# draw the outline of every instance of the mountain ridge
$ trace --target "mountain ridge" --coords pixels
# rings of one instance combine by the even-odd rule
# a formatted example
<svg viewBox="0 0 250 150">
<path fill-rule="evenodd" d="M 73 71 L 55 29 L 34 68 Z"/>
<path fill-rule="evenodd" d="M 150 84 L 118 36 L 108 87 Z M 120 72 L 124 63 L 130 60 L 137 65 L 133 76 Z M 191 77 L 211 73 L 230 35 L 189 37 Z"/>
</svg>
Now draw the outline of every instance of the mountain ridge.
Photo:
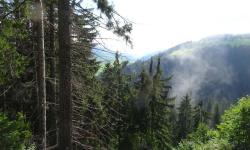
<svg viewBox="0 0 250 150">
<path fill-rule="evenodd" d="M 173 75 L 172 83 L 173 89 L 172 95 L 181 97 L 188 93 L 196 100 L 207 99 L 227 99 L 230 101 L 246 95 L 250 93 L 250 86 L 246 83 L 250 83 L 250 66 L 249 68 L 250 60 L 250 34 L 236 35 L 228 35 L 211 36 L 194 42 L 190 41 L 177 45 L 152 57 L 155 61 L 159 55 L 161 58 L 162 69 L 165 76 Z M 140 72 L 142 67 L 147 68 L 149 64 L 149 59 L 145 60 L 139 60 L 127 67 L 126 72 L 132 72 L 136 73 Z"/>
</svg>

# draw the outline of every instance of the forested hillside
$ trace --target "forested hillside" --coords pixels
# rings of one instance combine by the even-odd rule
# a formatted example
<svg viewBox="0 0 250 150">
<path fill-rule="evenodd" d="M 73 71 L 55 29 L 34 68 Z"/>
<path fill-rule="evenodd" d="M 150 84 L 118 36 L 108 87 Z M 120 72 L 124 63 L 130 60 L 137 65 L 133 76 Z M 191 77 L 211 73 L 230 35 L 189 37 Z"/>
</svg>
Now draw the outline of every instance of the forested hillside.
<svg viewBox="0 0 250 150">
<path fill-rule="evenodd" d="M 131 47 L 133 45 L 131 37 L 133 23 L 118 13 L 110 2 L 106 0 L 95 0 L 88 2 L 80 0 L 0 0 L 0 150 L 158 150 L 250 150 L 250 97 L 246 95 L 250 93 L 248 82 L 250 76 L 249 67 L 249 35 L 225 36 L 205 39 L 198 42 L 190 42 L 182 44 L 144 62 L 140 61 L 130 65 L 126 58 L 131 56 L 115 52 L 106 48 L 100 30 L 105 30 L 120 38 Z M 109 57 L 109 62 L 105 61 L 104 56 Z"/>
<path fill-rule="evenodd" d="M 248 84 L 250 80 L 250 73 L 248 65 L 250 63 L 249 59 L 250 55 L 250 35 L 246 34 L 247 35 L 223 35 L 206 38 L 196 42 L 187 42 L 171 48 L 152 57 L 156 60 L 160 55 L 162 62 L 162 69 L 165 75 L 173 75 L 172 82 L 173 90 L 172 94 L 175 96 L 183 96 L 187 93 L 191 94 L 191 98 L 198 100 L 206 100 L 210 99 L 221 100 L 227 100 L 231 102 L 240 97 L 247 95 L 250 91 L 250 85 Z M 142 60 L 140 60 L 134 63 L 129 66 L 127 72 L 140 72 L 141 68 L 149 66 L 150 58 Z"/>
</svg>

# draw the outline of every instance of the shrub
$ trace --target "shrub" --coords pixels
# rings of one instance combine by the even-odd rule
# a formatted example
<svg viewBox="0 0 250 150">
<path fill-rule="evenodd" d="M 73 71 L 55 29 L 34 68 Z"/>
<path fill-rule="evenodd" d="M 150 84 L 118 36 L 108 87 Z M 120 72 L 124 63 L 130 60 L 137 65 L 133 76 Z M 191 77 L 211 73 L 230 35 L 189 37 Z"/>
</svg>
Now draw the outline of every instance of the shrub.
<svg viewBox="0 0 250 150">
<path fill-rule="evenodd" d="M 12 120 L 8 118 L 5 114 L 1 113 L 0 114 L 0 141 L 1 149 L 11 150 L 15 150 L 24 149 L 26 145 L 31 137 L 31 132 L 30 132 L 28 123 L 25 121 L 25 117 L 20 113 L 19 112 L 15 120 Z"/>
<path fill-rule="evenodd" d="M 193 133 L 189 135 L 187 139 L 183 140 L 179 145 L 177 149 L 180 150 L 230 150 L 232 149 L 230 143 L 229 145 L 228 141 L 220 138 L 218 132 L 214 130 L 210 130 L 207 125 L 202 123 L 201 125 L 200 123 L 196 131 L 196 132 Z"/>
<path fill-rule="evenodd" d="M 236 105 L 231 106 L 231 108 L 226 111 L 225 112 L 222 117 L 222 123 L 218 125 L 218 127 L 221 137 L 228 140 L 234 147 L 234 149 L 250 149 L 250 101 L 250 97 L 248 96 L 249 97 L 244 97 L 240 99 Z"/>
</svg>

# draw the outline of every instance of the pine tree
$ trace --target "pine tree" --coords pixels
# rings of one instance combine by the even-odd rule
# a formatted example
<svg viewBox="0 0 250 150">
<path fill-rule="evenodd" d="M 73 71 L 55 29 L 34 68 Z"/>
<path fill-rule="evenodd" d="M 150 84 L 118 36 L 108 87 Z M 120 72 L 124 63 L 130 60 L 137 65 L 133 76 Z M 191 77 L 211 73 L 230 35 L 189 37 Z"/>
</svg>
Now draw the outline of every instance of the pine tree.
<svg viewBox="0 0 250 150">
<path fill-rule="evenodd" d="M 149 75 L 152 76 L 153 76 L 153 58 L 151 58 L 150 62 L 149 71 Z"/>
<path fill-rule="evenodd" d="M 170 121 L 170 117 L 171 109 L 175 106 L 171 103 L 173 102 L 173 98 L 169 98 L 169 93 L 170 87 L 168 82 L 171 78 L 163 79 L 162 74 L 160 67 L 160 58 L 159 58 L 156 66 L 155 73 L 153 73 L 153 60 L 151 63 L 148 73 L 143 69 L 139 77 L 139 81 L 137 83 L 137 87 L 138 93 L 135 100 L 135 106 L 134 110 L 132 114 L 132 130 L 131 134 L 142 141 L 136 144 L 131 144 L 138 148 L 161 149 L 171 149 L 172 142 L 171 141 L 171 127 L 169 123 Z"/>
<path fill-rule="evenodd" d="M 36 76 L 36 67 L 34 62 L 38 62 L 43 57 L 34 57 L 34 52 L 40 49 L 35 48 L 41 43 L 35 41 L 36 35 L 36 28 L 32 21 L 45 21 L 45 38 L 44 43 L 46 51 L 46 75 L 46 83 L 47 100 L 49 101 L 48 110 L 48 135 L 49 137 L 47 146 L 56 145 L 55 136 L 51 137 L 51 133 L 56 131 L 56 115 L 60 118 L 58 122 L 59 126 L 59 149 L 69 147 L 74 143 L 73 148 L 80 147 L 86 149 L 96 147 L 103 148 L 108 147 L 103 138 L 116 136 L 114 139 L 117 141 L 117 134 L 122 138 L 127 122 L 122 120 L 129 119 L 121 114 L 115 122 L 117 123 L 116 130 L 111 136 L 105 133 L 107 122 L 107 115 L 104 106 L 103 94 L 104 88 L 99 79 L 96 75 L 100 64 L 93 56 L 91 51 L 100 42 L 95 38 L 98 33 L 97 26 L 103 26 L 104 22 L 107 28 L 115 34 L 123 37 L 127 42 L 131 42 L 128 35 L 131 31 L 132 27 L 127 21 L 122 19 L 106 0 L 94 0 L 98 8 L 105 16 L 96 16 L 93 10 L 83 7 L 85 3 L 78 1 L 74 1 L 70 4 L 67 0 L 58 1 L 58 7 L 53 5 L 54 0 L 43 1 L 46 7 L 44 7 L 46 17 L 37 20 L 39 9 L 37 9 L 36 1 L 23 1 L 15 0 L 13 1 L 1 1 L 0 5 L 4 7 L 1 14 L 0 31 L 0 63 L 4 65 L 0 67 L 0 81 L 1 85 L 0 90 L 4 94 L 0 96 L 5 101 L 1 102 L 1 109 L 14 114 L 19 111 L 23 111 L 28 116 L 27 119 L 31 121 L 34 137 L 40 137 L 40 121 L 37 121 L 37 116 L 41 117 L 41 112 L 35 99 L 39 98 L 36 94 Z M 129 96 L 131 83 L 117 71 L 115 76 L 118 76 L 118 89 L 126 92 L 118 92 L 116 100 L 124 101 L 126 106 L 118 107 L 119 112 L 125 112 L 129 104 L 126 101 L 131 97 Z M 57 75 L 59 78 L 59 93 L 58 100 L 60 100 L 58 114 L 55 114 L 57 107 L 56 99 Z M 56 53 L 57 47 L 57 37 L 59 46 L 59 62 L 57 62 Z M 125 66 L 124 63 L 116 62 L 115 66 Z M 58 17 L 55 15 L 58 8 Z M 59 20 L 59 24 L 57 24 L 56 20 Z M 71 130 L 71 120 L 73 121 Z M 54 35 L 57 31 L 58 36 Z M 11 59 L 11 63 L 7 63 Z M 33 13 L 27 16 L 31 12 Z"/>
<path fill-rule="evenodd" d="M 58 3 L 58 12 L 59 20 L 58 27 L 59 49 L 59 149 L 62 150 L 72 149 L 72 109 L 71 88 L 71 41 L 70 34 L 71 36 L 70 27 L 70 16 L 71 12 L 70 7 L 70 1 L 68 0 L 59 0 Z"/>
<path fill-rule="evenodd" d="M 34 52 L 30 45 L 32 40 L 32 36 L 30 31 L 25 28 L 31 29 L 26 26 L 29 21 L 27 16 L 27 11 L 29 4 L 17 1 L 1 1 L 0 4 L 1 9 L 0 32 L 0 61 L 1 65 L 0 70 L 0 93 L 2 93 L 0 97 L 1 101 L 0 109 L 5 112 L 6 111 L 11 112 L 20 111 L 21 107 L 26 108 L 28 106 L 26 97 L 24 95 L 20 96 L 17 96 L 18 91 L 27 91 L 27 88 L 19 87 L 25 82 L 30 79 L 23 78 L 25 79 L 21 80 L 19 79 L 27 75 L 26 70 L 30 60 L 27 56 Z M 19 9 L 16 9 L 15 13 L 10 13 L 13 9 L 22 4 L 22 7 L 19 7 Z M 13 98 L 16 96 L 18 97 L 18 101 Z M 7 110 L 6 108 L 10 109 L 12 110 Z"/>
<path fill-rule="evenodd" d="M 45 38 L 47 39 L 46 43 L 48 43 L 45 47 L 47 55 L 46 59 L 47 63 L 46 67 L 47 71 L 48 77 L 46 81 L 47 88 L 46 89 L 48 109 L 47 116 L 47 128 L 48 132 L 47 137 L 48 137 L 48 141 L 47 145 L 50 146 L 55 146 L 57 143 L 57 124 L 58 120 L 56 110 L 57 112 L 57 107 L 56 107 L 58 103 L 56 97 L 57 99 L 56 92 L 57 94 L 56 87 L 56 62 L 56 48 L 55 43 L 56 39 L 55 32 L 55 18 L 56 20 L 55 13 L 55 0 L 47 0 L 49 1 L 45 1 L 46 9 L 48 20 L 47 25 L 46 23 L 48 29 L 44 30 L 47 31 L 47 35 L 45 32 Z"/>
<path fill-rule="evenodd" d="M 173 98 L 169 98 L 169 93 L 171 86 L 170 87 L 168 82 L 172 78 L 163 79 L 162 76 L 162 72 L 160 66 L 161 61 L 159 56 L 156 67 L 156 72 L 153 77 L 152 98 L 150 102 L 150 111 L 151 127 L 150 131 L 152 135 L 155 139 L 152 139 L 152 143 L 153 147 L 160 149 L 163 148 L 170 148 L 171 143 L 170 126 L 169 121 L 171 109 L 175 106 L 172 104 L 174 99 Z"/>
<path fill-rule="evenodd" d="M 146 133 L 146 131 L 149 127 L 149 117 L 148 119 L 149 109 L 150 96 L 152 89 L 152 81 L 149 76 L 144 69 L 143 69 L 139 77 L 139 79 L 137 87 L 138 88 L 137 95 L 135 99 L 134 105 L 135 109 L 134 116 L 134 122 L 135 126 L 138 126 L 138 129 L 137 129 L 139 132 Z"/>
<path fill-rule="evenodd" d="M 203 106 L 203 102 L 201 101 L 194 107 L 193 112 L 193 129 L 195 129 L 196 130 L 200 123 L 208 124 L 208 122 L 210 118 L 210 114 L 204 110 Z"/>
<path fill-rule="evenodd" d="M 99 138 L 101 134 L 99 130 L 102 128 L 103 118 L 101 100 L 101 96 L 103 90 L 99 81 L 96 75 L 99 69 L 100 62 L 98 62 L 91 52 L 91 50 L 94 46 L 92 42 L 96 35 L 95 27 L 86 27 L 90 24 L 94 24 L 93 21 L 96 18 L 90 18 L 94 16 L 90 16 L 89 12 L 84 12 L 78 13 L 75 9 L 77 8 L 73 8 L 72 19 L 72 36 L 75 38 L 72 41 L 71 47 L 72 53 L 71 52 L 72 78 L 72 111 L 72 131 L 73 131 L 72 135 L 74 147 L 80 147 L 84 149 L 87 149 L 99 146 L 100 140 Z"/>
<path fill-rule="evenodd" d="M 220 123 L 220 119 L 219 106 L 217 103 L 214 108 L 212 120 L 212 127 L 215 128 L 216 128 L 216 125 Z"/>
<path fill-rule="evenodd" d="M 178 124 L 177 137 L 178 141 L 180 141 L 182 139 L 186 138 L 188 134 L 192 132 L 192 108 L 190 103 L 191 99 L 188 94 L 187 95 L 183 97 L 181 103 L 180 102 L 180 107 L 177 109 L 179 110 L 178 117 L 177 126 Z"/>
<path fill-rule="evenodd" d="M 35 4 L 37 12 L 37 20 L 35 20 L 36 34 L 36 61 L 37 59 L 36 64 L 37 71 L 36 69 L 37 79 L 37 92 L 38 102 L 40 106 L 40 111 L 42 114 L 42 120 L 40 124 L 43 126 L 41 127 L 40 127 L 42 138 L 42 149 L 46 149 L 46 92 L 45 73 L 45 58 L 44 39 L 44 33 L 43 14 L 43 4 L 41 0 L 36 0 L 36 4 Z"/>
<path fill-rule="evenodd" d="M 177 125 L 178 118 L 178 114 L 175 108 L 173 108 L 173 110 L 172 108 L 170 112 L 169 123 L 170 128 L 169 126 L 169 128 L 171 137 L 171 141 L 174 146 L 178 144 L 179 143 L 177 139 L 178 129 L 178 123 Z"/>
<path fill-rule="evenodd" d="M 210 113 L 212 112 L 212 107 L 213 107 L 212 103 L 213 103 L 212 99 L 208 99 L 206 103 L 206 111 Z"/>
<path fill-rule="evenodd" d="M 107 64 L 103 72 L 102 77 L 103 87 L 104 85 L 103 105 L 107 116 L 107 122 L 111 122 L 110 127 L 107 131 L 108 131 L 112 137 L 108 136 L 106 137 L 110 139 L 104 139 L 111 145 L 116 145 L 120 148 L 121 148 L 124 140 L 124 136 L 126 136 L 126 132 L 128 127 L 128 118 L 130 106 L 130 99 L 131 101 L 133 87 L 131 87 L 131 77 L 128 75 L 123 74 L 123 70 L 126 66 L 128 62 L 120 62 L 118 53 L 117 51 L 116 56 L 113 65 L 109 64 Z M 115 142 L 110 143 L 110 140 L 115 141 Z"/>
</svg>

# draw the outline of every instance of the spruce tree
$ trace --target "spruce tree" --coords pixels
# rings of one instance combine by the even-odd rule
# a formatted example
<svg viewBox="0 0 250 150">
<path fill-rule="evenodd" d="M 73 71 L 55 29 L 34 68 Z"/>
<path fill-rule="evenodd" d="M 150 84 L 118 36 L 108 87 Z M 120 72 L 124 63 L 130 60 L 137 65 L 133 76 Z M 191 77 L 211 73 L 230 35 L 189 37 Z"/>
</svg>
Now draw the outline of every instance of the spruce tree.
<svg viewBox="0 0 250 150">
<path fill-rule="evenodd" d="M 156 149 L 171 149 L 172 144 L 171 140 L 170 117 L 171 109 L 175 106 L 172 104 L 174 99 L 169 97 L 169 92 L 170 88 L 169 83 L 170 78 L 164 79 L 162 76 L 162 72 L 160 68 L 160 58 L 158 58 L 156 69 L 155 73 L 153 73 L 153 62 L 152 60 L 148 73 L 143 69 L 139 77 L 138 86 L 138 92 L 137 96 L 135 100 L 135 109 L 133 113 L 133 123 L 132 125 L 133 133 L 131 134 L 142 140 L 139 143 L 135 144 L 137 148 Z"/>
<path fill-rule="evenodd" d="M 165 148 L 170 148 L 170 146 L 172 142 L 170 133 L 171 133 L 169 121 L 171 109 L 174 107 L 173 102 L 174 98 L 169 98 L 169 93 L 171 86 L 169 86 L 169 81 L 171 78 L 164 79 L 162 73 L 160 66 L 161 63 L 160 56 L 157 61 L 156 70 L 156 71 L 153 77 L 153 83 L 151 99 L 150 104 L 150 111 L 151 129 L 150 133 L 152 137 L 154 137 L 155 138 L 151 140 L 153 147 L 160 149 Z"/>
<path fill-rule="evenodd" d="M 201 100 L 193 109 L 193 129 L 195 129 L 196 130 L 200 123 L 208 124 L 209 119 L 211 119 L 211 118 L 210 114 L 206 111 L 205 111 L 203 107 L 203 103 Z"/>
<path fill-rule="evenodd" d="M 217 103 L 214 108 L 212 119 L 212 128 L 216 128 L 216 124 L 217 126 L 220 122 L 220 117 L 219 106 Z"/>
<path fill-rule="evenodd" d="M 192 132 L 192 108 L 190 103 L 191 99 L 188 94 L 187 95 L 183 97 L 181 103 L 180 102 L 180 107 L 178 109 L 178 117 L 177 126 L 178 124 L 177 137 L 178 141 L 180 141 L 182 139 L 186 138 L 188 134 Z"/>
<path fill-rule="evenodd" d="M 46 30 L 45 37 L 45 44 L 46 42 L 45 48 L 47 56 L 46 59 L 47 64 L 46 65 L 46 69 L 47 76 L 46 83 L 47 109 L 47 126 L 48 134 L 47 132 L 48 141 L 47 146 L 55 146 L 57 143 L 57 124 L 58 120 L 56 110 L 57 112 L 57 107 L 56 107 L 58 103 L 57 98 L 56 83 L 57 85 L 56 63 L 57 65 L 56 58 L 56 45 L 55 43 L 56 39 L 56 35 L 55 33 L 56 29 L 55 25 L 56 25 L 55 19 L 56 20 L 55 12 L 56 6 L 55 0 L 47 0 L 49 1 L 45 1 L 45 9 L 47 13 L 44 14 L 48 16 L 48 22 L 45 22 L 45 32 Z"/>
<path fill-rule="evenodd" d="M 128 115 L 131 105 L 130 101 L 132 96 L 133 87 L 131 87 L 131 79 L 130 75 L 125 75 L 122 70 L 126 67 L 127 63 L 126 61 L 122 63 L 119 59 L 119 55 L 117 51 L 116 55 L 115 60 L 112 65 L 110 64 L 106 64 L 106 66 L 103 72 L 102 77 L 102 81 L 104 89 L 103 102 L 102 101 L 104 108 L 107 122 L 110 128 L 109 128 L 105 131 L 108 131 L 111 136 L 106 136 L 108 137 L 104 140 L 112 146 L 117 146 L 121 148 L 123 144 L 124 140 L 124 136 L 126 136 L 126 132 L 128 127 Z M 113 142 L 110 141 L 112 140 Z"/>
<path fill-rule="evenodd" d="M 67 150 L 72 149 L 72 108 L 71 87 L 71 39 L 70 34 L 71 36 L 70 19 L 71 12 L 70 5 L 70 1 L 68 0 L 59 0 L 58 3 L 58 27 L 59 49 L 59 149 L 62 150 Z"/>
<path fill-rule="evenodd" d="M 36 40 L 36 61 L 37 87 L 37 92 L 38 102 L 40 106 L 39 108 L 40 112 L 41 113 L 42 113 L 40 121 L 41 127 L 40 127 L 42 138 L 42 144 L 41 148 L 44 149 L 46 149 L 46 91 L 45 72 L 45 57 L 44 40 L 44 36 L 43 9 L 43 2 L 40 0 L 36 0 L 35 3 L 37 4 L 35 4 L 37 12 L 37 18 L 38 19 L 34 20 L 35 24 Z"/>
</svg>

